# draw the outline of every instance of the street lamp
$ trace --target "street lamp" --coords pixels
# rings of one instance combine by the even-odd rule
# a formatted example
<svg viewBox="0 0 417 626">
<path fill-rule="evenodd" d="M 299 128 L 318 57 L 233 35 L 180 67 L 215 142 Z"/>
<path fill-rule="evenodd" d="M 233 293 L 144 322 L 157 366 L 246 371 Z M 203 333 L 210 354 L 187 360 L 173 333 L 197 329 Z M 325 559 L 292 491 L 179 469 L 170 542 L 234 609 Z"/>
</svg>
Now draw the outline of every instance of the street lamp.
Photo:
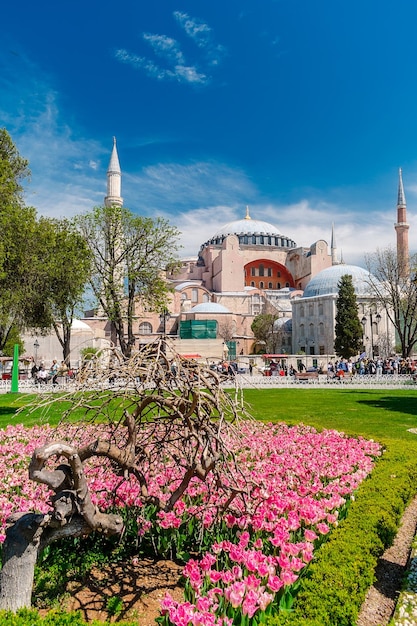
<svg viewBox="0 0 417 626">
<path fill-rule="evenodd" d="M 374 358 L 374 318 L 375 317 L 376 324 L 377 328 L 377 336 L 378 334 L 378 325 L 381 319 L 381 316 L 378 312 L 374 317 L 374 314 L 371 310 L 369 313 L 370 325 L 370 330 L 371 352 L 371 360 L 375 359 Z M 364 335 L 365 333 L 365 329 L 367 321 L 367 318 L 364 314 L 361 321 L 364 328 Z"/>
<path fill-rule="evenodd" d="M 39 343 L 36 337 L 34 344 L 33 343 L 34 351 L 34 359 L 35 365 L 37 362 L 37 358 L 39 346 Z"/>
<path fill-rule="evenodd" d="M 163 342 L 162 349 L 164 353 L 166 350 L 166 346 L 165 342 L 166 338 L 166 323 L 169 318 L 170 318 L 170 314 L 168 310 L 165 308 L 160 315 L 160 322 L 162 326 L 162 336 Z"/>
</svg>

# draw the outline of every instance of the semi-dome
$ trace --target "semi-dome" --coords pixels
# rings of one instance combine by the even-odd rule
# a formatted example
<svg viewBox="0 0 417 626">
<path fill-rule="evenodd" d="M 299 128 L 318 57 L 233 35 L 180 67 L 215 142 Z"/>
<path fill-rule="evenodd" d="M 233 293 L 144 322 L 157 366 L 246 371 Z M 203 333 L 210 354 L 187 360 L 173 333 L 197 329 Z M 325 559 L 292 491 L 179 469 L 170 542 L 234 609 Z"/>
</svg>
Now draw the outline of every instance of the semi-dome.
<svg viewBox="0 0 417 626">
<path fill-rule="evenodd" d="M 370 280 L 376 283 L 376 279 L 366 270 L 358 266 L 342 264 L 338 265 L 332 266 L 323 270 L 313 277 L 306 287 L 303 297 L 308 297 L 325 295 L 330 294 L 338 294 L 339 289 L 338 285 L 342 276 L 347 275 L 352 276 L 352 280 L 356 296 L 369 296 L 371 291 L 370 284 Z"/>
<path fill-rule="evenodd" d="M 190 313 L 230 313 L 229 309 L 220 304 L 213 302 L 206 302 L 195 305 L 192 309 L 191 307 Z"/>
</svg>

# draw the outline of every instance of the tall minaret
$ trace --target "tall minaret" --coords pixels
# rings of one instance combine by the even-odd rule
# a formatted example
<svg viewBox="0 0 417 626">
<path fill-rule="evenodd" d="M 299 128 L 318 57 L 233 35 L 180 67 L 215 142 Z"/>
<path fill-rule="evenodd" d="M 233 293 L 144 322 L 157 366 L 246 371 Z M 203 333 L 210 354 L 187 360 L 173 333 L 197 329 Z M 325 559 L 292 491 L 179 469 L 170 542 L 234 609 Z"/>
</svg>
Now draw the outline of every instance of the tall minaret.
<svg viewBox="0 0 417 626">
<path fill-rule="evenodd" d="M 123 199 L 121 196 L 121 172 L 117 150 L 115 137 L 113 137 L 113 147 L 107 173 L 107 194 L 104 201 L 106 207 L 115 206 L 123 207 Z"/>
<path fill-rule="evenodd" d="M 397 205 L 397 223 L 395 224 L 395 228 L 397 236 L 397 255 L 398 273 L 400 277 L 407 277 L 409 274 L 409 246 L 408 235 L 409 225 L 406 220 L 406 204 L 402 176 L 402 170 L 400 167 L 399 172 L 398 194 Z"/>
<path fill-rule="evenodd" d="M 334 231 L 334 223 L 332 223 L 331 238 L 331 253 L 332 265 L 336 265 L 338 264 L 337 253 L 336 241 Z"/>
</svg>

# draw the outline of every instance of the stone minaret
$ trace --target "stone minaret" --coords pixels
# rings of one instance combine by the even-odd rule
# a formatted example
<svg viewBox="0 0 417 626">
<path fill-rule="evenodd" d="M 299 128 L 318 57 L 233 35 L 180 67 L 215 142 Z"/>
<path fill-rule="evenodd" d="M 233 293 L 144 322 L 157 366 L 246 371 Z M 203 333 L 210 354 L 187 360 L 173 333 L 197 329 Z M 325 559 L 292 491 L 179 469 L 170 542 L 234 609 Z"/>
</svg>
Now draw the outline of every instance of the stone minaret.
<svg viewBox="0 0 417 626">
<path fill-rule="evenodd" d="M 107 194 L 105 198 L 105 207 L 116 206 L 123 207 L 123 199 L 121 196 L 121 173 L 116 144 L 116 138 L 113 136 L 113 147 L 107 173 Z"/>
<path fill-rule="evenodd" d="M 396 222 L 395 227 L 397 238 L 397 253 L 398 275 L 403 278 L 409 276 L 409 246 L 408 235 L 409 225 L 406 220 L 406 204 L 402 176 L 402 170 L 400 167 L 399 172 L 398 194 L 397 205 L 397 224 Z"/>
<path fill-rule="evenodd" d="M 336 240 L 334 230 L 334 225 L 332 222 L 331 239 L 331 253 L 332 265 L 337 265 L 338 263 L 337 253 Z"/>
</svg>

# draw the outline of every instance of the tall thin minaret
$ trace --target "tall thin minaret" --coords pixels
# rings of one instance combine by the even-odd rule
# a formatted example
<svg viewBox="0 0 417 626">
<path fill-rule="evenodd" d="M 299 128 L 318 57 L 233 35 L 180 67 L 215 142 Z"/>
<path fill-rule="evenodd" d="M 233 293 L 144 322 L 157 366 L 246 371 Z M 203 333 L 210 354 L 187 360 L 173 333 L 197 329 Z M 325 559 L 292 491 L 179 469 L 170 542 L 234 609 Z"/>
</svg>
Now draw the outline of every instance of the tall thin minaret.
<svg viewBox="0 0 417 626">
<path fill-rule="evenodd" d="M 336 265 L 338 264 L 337 253 L 336 241 L 334 231 L 334 223 L 332 223 L 331 238 L 331 253 L 332 265 Z"/>
<path fill-rule="evenodd" d="M 107 173 L 107 194 L 104 201 L 106 207 L 115 206 L 123 207 L 123 199 L 121 196 L 121 172 L 117 150 L 115 137 L 113 137 L 113 147 Z"/>
<path fill-rule="evenodd" d="M 403 278 L 409 276 L 409 246 L 408 235 L 409 225 L 406 220 L 406 204 L 402 176 L 402 170 L 400 167 L 399 172 L 398 192 L 397 207 L 397 223 L 395 224 L 395 228 L 397 236 L 397 253 L 398 275 Z"/>
</svg>

